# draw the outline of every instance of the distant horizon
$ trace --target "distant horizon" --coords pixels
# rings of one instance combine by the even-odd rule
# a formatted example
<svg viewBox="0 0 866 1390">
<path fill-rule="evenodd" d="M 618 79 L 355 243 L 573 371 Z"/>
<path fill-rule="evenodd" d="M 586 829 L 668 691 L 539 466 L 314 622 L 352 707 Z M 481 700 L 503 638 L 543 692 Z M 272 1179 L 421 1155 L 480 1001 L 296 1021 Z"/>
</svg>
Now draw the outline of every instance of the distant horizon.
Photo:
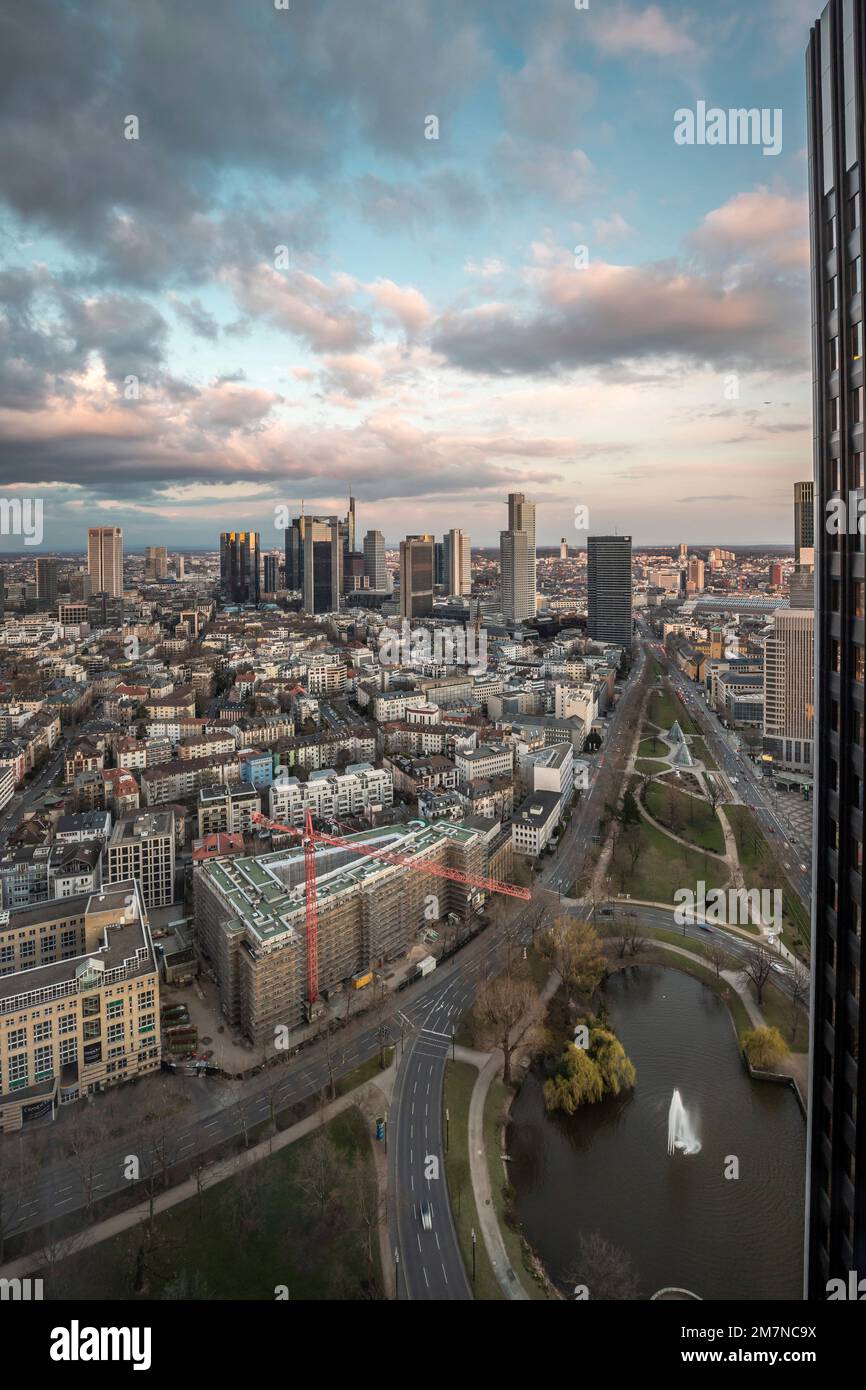
<svg viewBox="0 0 866 1390">
<path fill-rule="evenodd" d="M 632 541 L 632 554 L 678 549 L 681 544 L 687 544 L 690 551 L 721 549 L 762 554 L 771 552 L 794 553 L 794 545 L 775 542 L 760 543 L 727 541 L 697 542 L 668 541 L 664 542 L 636 542 Z M 86 547 L 81 549 L 61 549 L 47 550 L 40 547 L 33 547 L 18 551 L 0 549 L 0 563 L 4 559 L 70 558 L 87 557 Z M 219 546 L 182 545 L 165 545 L 167 557 L 181 555 L 219 555 Z M 472 544 L 471 552 L 498 552 L 500 546 L 496 542 L 489 544 Z M 559 553 L 560 543 L 537 545 L 536 555 Z M 145 546 L 128 547 L 124 541 L 124 558 L 131 556 L 144 556 Z M 568 544 L 569 553 L 586 553 L 587 544 Z M 385 550 L 397 550 L 404 536 L 395 541 L 385 540 Z M 284 550 L 280 544 L 269 546 L 261 544 L 260 551 Z"/>
</svg>

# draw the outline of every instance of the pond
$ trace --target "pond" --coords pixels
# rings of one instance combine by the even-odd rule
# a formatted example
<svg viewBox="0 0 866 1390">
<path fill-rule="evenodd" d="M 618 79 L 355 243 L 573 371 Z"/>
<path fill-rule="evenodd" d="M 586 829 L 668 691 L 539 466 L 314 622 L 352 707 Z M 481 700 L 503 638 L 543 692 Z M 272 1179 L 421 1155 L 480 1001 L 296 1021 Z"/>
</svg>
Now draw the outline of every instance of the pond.
<svg viewBox="0 0 866 1390">
<path fill-rule="evenodd" d="M 566 1278 L 575 1259 L 580 1235 L 598 1232 L 629 1255 L 643 1298 L 668 1285 L 686 1288 L 704 1299 L 770 1300 L 802 1297 L 805 1123 L 791 1088 L 750 1079 L 743 1066 L 728 1011 L 716 993 L 682 971 L 643 964 L 613 974 L 604 988 L 610 1022 L 637 1070 L 635 1090 L 581 1109 L 573 1117 L 545 1112 L 540 1073 L 530 1073 L 515 1100 L 508 1132 L 509 1174 L 525 1236 L 557 1281 Z M 699 1154 L 668 1156 L 668 1115 L 674 1089 L 678 1089 L 701 1144 Z M 738 1159 L 739 1178 L 725 1178 L 731 1157 Z"/>
</svg>

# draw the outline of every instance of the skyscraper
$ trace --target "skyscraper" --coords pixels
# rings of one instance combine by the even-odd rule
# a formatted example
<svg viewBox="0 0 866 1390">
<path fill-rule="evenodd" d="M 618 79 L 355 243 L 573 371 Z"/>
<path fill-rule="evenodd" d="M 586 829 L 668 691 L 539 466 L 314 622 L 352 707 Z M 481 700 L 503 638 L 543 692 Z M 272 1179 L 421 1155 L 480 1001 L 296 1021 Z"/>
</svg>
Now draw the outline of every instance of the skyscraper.
<svg viewBox="0 0 866 1390">
<path fill-rule="evenodd" d="M 93 527 L 88 529 L 88 572 L 91 579 L 93 593 L 104 592 L 111 597 L 120 597 L 123 593 L 123 536 L 122 529 L 118 527 Z"/>
<path fill-rule="evenodd" d="M 631 648 L 633 630 L 632 609 L 632 551 L 631 536 L 588 536 L 588 635 L 593 639 Z"/>
<path fill-rule="evenodd" d="M 145 581 L 158 581 L 166 578 L 168 571 L 168 560 L 166 546 L 147 546 L 145 550 Z"/>
<path fill-rule="evenodd" d="M 536 559 L 535 504 L 527 501 L 524 494 L 514 493 L 508 495 L 508 529 L 500 533 L 500 563 L 502 612 L 507 622 L 518 622 L 534 618 L 536 610 Z"/>
<path fill-rule="evenodd" d="M 355 499 L 350 497 L 346 519 L 340 520 L 335 516 L 306 516 L 302 508 L 300 516 L 293 519 L 285 531 L 285 585 L 288 590 L 304 590 L 305 563 L 303 550 L 304 522 L 309 521 L 330 527 L 332 523 L 337 525 L 340 544 L 344 554 L 354 552 L 356 530 Z M 342 589 L 342 566 L 339 583 Z"/>
<path fill-rule="evenodd" d="M 266 553 L 263 558 L 263 584 L 265 593 L 273 593 L 277 592 L 279 586 L 278 577 L 278 556 L 272 553 Z"/>
<path fill-rule="evenodd" d="M 434 584 L 434 539 L 432 535 L 424 534 L 408 537 L 400 543 L 400 615 L 408 619 L 423 617 L 432 613 Z"/>
<path fill-rule="evenodd" d="M 568 545 L 566 537 L 562 537 L 560 543 L 560 559 L 565 561 L 568 557 Z"/>
<path fill-rule="evenodd" d="M 800 563 L 802 549 L 811 550 L 814 546 L 814 481 L 807 481 L 794 483 L 794 556 L 795 562 Z"/>
<path fill-rule="evenodd" d="M 245 532 L 221 533 L 220 542 L 220 579 L 221 597 L 227 602 L 235 604 L 257 604 L 260 600 L 260 542 L 259 533 Z"/>
<path fill-rule="evenodd" d="M 339 610 L 343 591 L 344 523 L 339 522 L 338 517 L 322 518 L 303 516 L 300 520 L 299 542 L 302 565 L 302 578 L 303 610 L 312 614 L 335 612 Z"/>
<path fill-rule="evenodd" d="M 764 657 L 764 752 L 772 756 L 779 766 L 806 771 L 811 770 L 814 729 L 814 610 L 778 609 L 773 616 L 773 630 L 766 643 Z"/>
<path fill-rule="evenodd" d="M 363 544 L 364 564 L 364 572 L 369 582 L 369 587 L 374 590 L 383 591 L 388 590 L 388 573 L 386 565 L 384 535 L 378 530 L 369 530 L 365 535 Z"/>
<path fill-rule="evenodd" d="M 813 841 L 811 1066 L 807 1150 L 806 1294 L 813 1299 L 826 1299 L 828 1280 L 866 1273 L 866 1086 L 859 1067 L 866 1040 L 866 993 L 862 988 L 863 914 L 864 667 L 866 663 L 864 540 L 857 534 L 828 535 L 823 522 L 815 528 L 815 779 Z M 863 199 L 866 192 L 863 134 L 866 115 L 863 69 L 866 11 L 863 0 L 830 0 L 812 31 L 807 56 L 808 135 L 812 286 L 813 437 L 816 514 L 824 519 L 831 496 L 848 497 L 864 487 L 862 305 L 861 282 L 864 251 Z"/>
<path fill-rule="evenodd" d="M 451 529 L 445 537 L 445 556 L 446 566 L 444 582 L 449 595 L 471 595 L 471 540 L 468 534 L 459 529 Z"/>
<path fill-rule="evenodd" d="M 45 557 L 36 560 L 36 596 L 40 606 L 49 611 L 53 611 L 57 604 L 57 559 Z"/>
</svg>

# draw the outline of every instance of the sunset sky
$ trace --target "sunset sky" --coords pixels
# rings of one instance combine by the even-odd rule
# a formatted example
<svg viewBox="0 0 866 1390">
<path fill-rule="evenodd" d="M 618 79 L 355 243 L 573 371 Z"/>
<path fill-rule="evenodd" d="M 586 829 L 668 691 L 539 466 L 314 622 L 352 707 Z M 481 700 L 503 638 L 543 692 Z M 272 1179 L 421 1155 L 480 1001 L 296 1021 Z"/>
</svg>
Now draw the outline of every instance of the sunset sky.
<svg viewBox="0 0 866 1390">
<path fill-rule="evenodd" d="M 392 543 L 408 532 L 463 526 L 477 545 L 498 542 L 510 489 L 538 502 L 538 544 L 586 541 L 573 525 L 575 505 L 589 506 L 592 531 L 630 531 L 637 542 L 791 542 L 793 482 L 812 474 L 803 52 L 820 0 L 730 0 L 725 5 L 552 0 L 295 0 L 284 11 L 268 0 L 5 0 L 0 21 L 0 495 L 44 498 L 44 549 L 82 548 L 88 523 L 122 524 L 127 545 L 214 546 L 221 528 L 259 529 L 265 548 L 281 543 L 274 508 L 339 511 L 353 492 L 361 532 L 375 526 Z M 782 108 L 783 150 L 675 144 L 674 111 L 696 105 Z M 123 138 L 127 116 L 138 117 L 139 140 Z M 424 137 L 433 115 L 440 138 Z"/>
</svg>

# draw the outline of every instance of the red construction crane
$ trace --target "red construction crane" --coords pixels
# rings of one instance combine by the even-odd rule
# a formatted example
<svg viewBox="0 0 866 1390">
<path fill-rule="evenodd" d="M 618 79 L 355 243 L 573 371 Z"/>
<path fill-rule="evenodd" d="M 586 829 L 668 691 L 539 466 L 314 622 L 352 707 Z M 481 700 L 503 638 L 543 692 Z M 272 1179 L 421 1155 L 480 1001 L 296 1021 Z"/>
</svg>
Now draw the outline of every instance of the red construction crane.
<svg viewBox="0 0 866 1390">
<path fill-rule="evenodd" d="M 333 836 L 314 830 L 311 812 L 308 808 L 303 830 L 272 820 L 259 813 L 253 815 L 253 821 L 267 828 L 300 837 L 304 848 L 307 949 L 307 973 L 308 999 L 312 1003 L 318 998 L 318 932 L 317 887 L 315 849 L 316 843 L 349 849 L 354 853 L 465 885 L 529 901 L 532 895 L 530 890 L 495 878 L 474 876 L 425 861 L 419 862 L 416 857 L 373 846 L 363 846 L 345 837 Z"/>
</svg>

